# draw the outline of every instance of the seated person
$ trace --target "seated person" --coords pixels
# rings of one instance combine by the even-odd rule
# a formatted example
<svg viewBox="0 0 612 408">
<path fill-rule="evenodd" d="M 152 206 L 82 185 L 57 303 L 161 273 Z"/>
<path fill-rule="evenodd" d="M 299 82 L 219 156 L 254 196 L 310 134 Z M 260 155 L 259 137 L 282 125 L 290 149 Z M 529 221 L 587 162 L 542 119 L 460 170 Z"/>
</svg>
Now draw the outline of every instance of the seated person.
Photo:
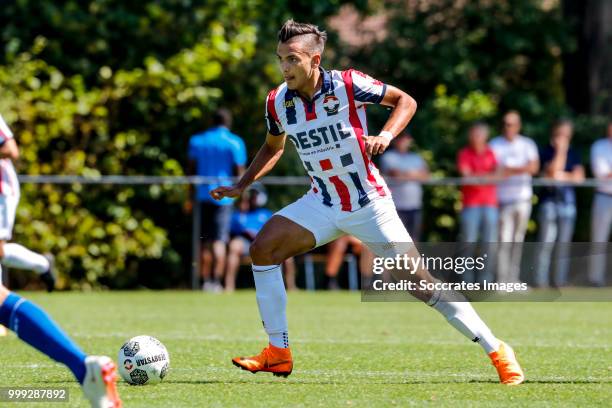
<svg viewBox="0 0 612 408">
<path fill-rule="evenodd" d="M 339 290 L 340 288 L 337 279 L 338 274 L 349 245 L 351 245 L 351 250 L 354 255 L 359 257 L 359 269 L 362 279 L 363 286 L 369 286 L 369 281 L 371 280 L 374 255 L 367 246 L 363 244 L 360 240 L 350 235 L 345 235 L 333 241 L 328 244 L 328 254 L 325 272 L 328 279 L 328 290 Z"/>
</svg>

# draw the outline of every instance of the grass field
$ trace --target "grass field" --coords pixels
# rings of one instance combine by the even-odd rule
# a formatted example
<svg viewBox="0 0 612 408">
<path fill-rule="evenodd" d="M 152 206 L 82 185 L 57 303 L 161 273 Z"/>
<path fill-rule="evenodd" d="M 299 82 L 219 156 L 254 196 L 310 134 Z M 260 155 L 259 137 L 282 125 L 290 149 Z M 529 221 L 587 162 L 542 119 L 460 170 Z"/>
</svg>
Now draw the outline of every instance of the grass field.
<svg viewBox="0 0 612 408">
<path fill-rule="evenodd" d="M 294 373 L 286 380 L 262 373 L 253 375 L 233 367 L 229 361 L 233 355 L 257 353 L 266 343 L 258 315 L 253 291 L 222 295 L 169 291 L 163 292 L 69 293 L 52 294 L 24 293 L 42 306 L 90 353 L 115 355 L 123 342 L 134 335 L 147 334 L 160 338 L 171 354 L 171 369 L 164 383 L 156 386 L 133 387 L 121 383 L 120 390 L 126 407 L 165 407 L 330 406 L 355 407 L 436 405 L 441 406 L 609 406 L 612 402 L 612 303 L 480 303 L 475 306 L 498 336 L 514 346 L 526 372 L 527 383 L 518 387 L 506 387 L 498 385 L 495 371 L 480 348 L 459 335 L 437 313 L 418 303 L 361 303 L 358 293 L 290 293 L 289 298 L 290 335 L 295 361 Z M 70 387 L 70 403 L 50 406 L 85 406 L 85 402 L 69 371 L 26 346 L 12 336 L 0 339 L 0 386 Z M 16 403 L 9 406 L 26 407 L 26 403 Z"/>
</svg>

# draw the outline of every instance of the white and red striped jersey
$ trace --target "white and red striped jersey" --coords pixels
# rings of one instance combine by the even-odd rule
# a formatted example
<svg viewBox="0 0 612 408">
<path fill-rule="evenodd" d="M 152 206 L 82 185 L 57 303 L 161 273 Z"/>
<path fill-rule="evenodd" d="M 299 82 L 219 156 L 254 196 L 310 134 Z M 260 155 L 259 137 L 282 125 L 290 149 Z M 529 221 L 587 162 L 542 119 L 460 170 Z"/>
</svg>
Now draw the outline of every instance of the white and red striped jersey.
<svg viewBox="0 0 612 408">
<path fill-rule="evenodd" d="M 20 188 L 18 179 L 12 160 L 8 158 L 0 159 L 0 195 L 4 195 L 19 196 L 20 192 Z M 1 115 L 0 116 L 0 146 L 4 144 L 8 140 L 13 138 L 13 134 Z"/>
<path fill-rule="evenodd" d="M 323 81 L 321 88 L 311 101 L 307 101 L 296 92 L 288 89 L 284 83 L 268 94 L 266 104 L 266 120 L 269 133 L 273 135 L 280 135 L 285 133 L 295 146 L 312 183 L 311 190 L 324 205 L 337 208 L 343 211 L 356 211 L 374 199 L 383 196 L 390 196 L 390 192 L 379 172 L 366 153 L 362 135 L 368 135 L 365 105 L 382 102 L 386 89 L 386 85 L 356 70 L 336 71 L 321 70 Z"/>
</svg>

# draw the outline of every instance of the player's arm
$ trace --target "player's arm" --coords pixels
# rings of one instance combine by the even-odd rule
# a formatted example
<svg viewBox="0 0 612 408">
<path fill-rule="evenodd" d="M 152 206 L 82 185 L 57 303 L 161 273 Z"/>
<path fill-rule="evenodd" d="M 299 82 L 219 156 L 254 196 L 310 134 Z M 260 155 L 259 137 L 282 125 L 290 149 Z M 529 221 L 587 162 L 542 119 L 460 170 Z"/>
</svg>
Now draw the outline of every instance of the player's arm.
<svg viewBox="0 0 612 408">
<path fill-rule="evenodd" d="M 8 158 L 14 161 L 19 158 L 19 150 L 18 146 L 16 142 L 13 138 L 11 138 L 4 141 L 0 146 L 0 158 L 5 159 L 3 158 Z"/>
<path fill-rule="evenodd" d="M 380 104 L 389 107 L 393 108 L 390 116 L 383 127 L 380 135 L 376 136 L 364 136 L 366 152 L 371 155 L 380 154 L 384 152 L 389 145 L 391 140 L 401 132 L 408 124 L 416 112 L 417 104 L 414 98 L 398 88 L 387 84 L 385 94 Z"/>
<path fill-rule="evenodd" d="M 235 185 L 226 187 L 219 187 L 211 191 L 211 196 L 218 201 L 224 197 L 237 197 L 251 184 L 265 175 L 272 170 L 284 152 L 284 148 L 286 137 L 285 133 L 278 135 L 273 135 L 268 132 L 265 142 L 259 150 L 253 160 L 240 179 Z"/>
</svg>

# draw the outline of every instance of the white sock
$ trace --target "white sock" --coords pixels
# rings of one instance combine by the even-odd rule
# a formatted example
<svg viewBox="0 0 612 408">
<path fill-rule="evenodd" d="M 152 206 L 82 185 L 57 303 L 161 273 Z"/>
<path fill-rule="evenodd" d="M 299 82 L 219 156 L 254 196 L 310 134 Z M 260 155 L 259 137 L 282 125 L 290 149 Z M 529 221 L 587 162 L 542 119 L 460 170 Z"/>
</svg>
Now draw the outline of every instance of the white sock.
<svg viewBox="0 0 612 408">
<path fill-rule="evenodd" d="M 4 246 L 4 256 L 2 259 L 2 263 L 6 266 L 14 268 L 30 270 L 34 271 L 39 274 L 41 274 L 48 271 L 50 266 L 48 259 L 43 256 L 28 249 L 20 244 L 12 243 L 6 243 Z"/>
<path fill-rule="evenodd" d="M 500 344 L 498 339 L 493 335 L 491 331 L 478 315 L 472 306 L 468 301 L 445 301 L 441 296 L 440 292 L 436 292 L 427 303 L 443 315 L 449 323 L 465 336 L 471 340 L 481 345 L 487 354 L 498 350 Z M 452 297 L 457 299 L 457 296 Z"/>
<path fill-rule="evenodd" d="M 269 337 L 269 342 L 276 347 L 289 348 L 288 335 L 288 325 L 286 313 L 287 299 L 282 273 L 280 265 L 272 265 L 264 266 L 252 265 L 253 274 L 256 288 L 256 297 L 260 314 L 265 330 Z"/>
</svg>

